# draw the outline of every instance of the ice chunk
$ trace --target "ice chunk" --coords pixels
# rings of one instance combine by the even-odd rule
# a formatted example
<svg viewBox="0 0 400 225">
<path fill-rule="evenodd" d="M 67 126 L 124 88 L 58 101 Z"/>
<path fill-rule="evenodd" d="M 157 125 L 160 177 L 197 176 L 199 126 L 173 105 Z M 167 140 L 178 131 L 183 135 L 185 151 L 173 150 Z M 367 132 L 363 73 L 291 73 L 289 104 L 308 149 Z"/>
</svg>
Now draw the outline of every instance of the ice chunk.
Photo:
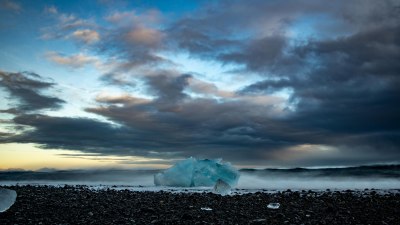
<svg viewBox="0 0 400 225">
<path fill-rule="evenodd" d="M 227 183 L 220 179 L 218 179 L 215 185 L 213 190 L 214 192 L 215 193 L 223 195 L 226 195 L 231 193 L 231 186 Z"/>
<path fill-rule="evenodd" d="M 202 160 L 191 157 L 187 159 L 179 162 L 170 168 L 154 176 L 154 182 L 156 186 L 167 186 L 190 187 L 206 186 L 210 187 L 215 185 L 219 179 L 226 183 L 232 187 L 236 186 L 239 178 L 239 174 L 238 170 L 233 167 L 230 163 L 224 162 L 220 159 L 206 159 Z"/>
<path fill-rule="evenodd" d="M 167 186 L 171 186 L 188 187 L 193 186 L 192 183 L 193 174 L 194 166 L 196 159 L 195 159 L 191 157 L 183 161 L 181 161 L 177 163 L 172 167 L 168 169 L 163 172 L 159 173 L 154 176 L 154 182 L 156 186 L 161 186 L 159 185 Z"/>
<path fill-rule="evenodd" d="M 279 203 L 269 203 L 267 206 L 267 208 L 272 209 L 279 209 L 280 205 Z"/>
<path fill-rule="evenodd" d="M 212 209 L 208 207 L 202 207 L 201 210 L 206 211 L 212 211 Z"/>
<path fill-rule="evenodd" d="M 264 219 L 254 219 L 250 222 L 255 222 L 253 223 L 259 224 L 263 222 L 266 222 L 268 220 Z"/>
<path fill-rule="evenodd" d="M 0 188 L 0 213 L 3 212 L 7 210 L 13 205 L 16 200 L 17 195 L 16 191 L 8 189 Z"/>
</svg>

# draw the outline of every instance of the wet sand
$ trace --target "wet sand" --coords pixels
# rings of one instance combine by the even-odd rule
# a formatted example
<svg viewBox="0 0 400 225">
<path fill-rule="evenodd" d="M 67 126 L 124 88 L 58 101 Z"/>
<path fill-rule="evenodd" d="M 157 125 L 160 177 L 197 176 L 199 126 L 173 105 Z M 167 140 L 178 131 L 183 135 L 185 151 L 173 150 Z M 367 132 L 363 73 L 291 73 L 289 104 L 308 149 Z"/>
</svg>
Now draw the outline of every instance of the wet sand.
<svg viewBox="0 0 400 225">
<path fill-rule="evenodd" d="M 84 186 L 67 186 L 63 187 L 41 186 L 12 186 L 7 188 L 17 191 L 18 195 L 17 200 L 13 206 L 5 212 L 0 214 L 0 225 L 15 224 L 23 225 L 28 224 L 157 224 L 295 224 L 368 224 L 392 225 L 400 224 L 400 192 L 376 193 L 376 191 L 324 191 L 320 192 L 308 191 L 287 191 L 272 193 L 259 192 L 237 195 L 222 196 L 211 193 L 174 193 L 162 191 L 157 192 L 104 189 L 100 190 L 94 190 Z M 279 209 L 269 209 L 267 205 L 274 202 L 280 203 Z"/>
</svg>

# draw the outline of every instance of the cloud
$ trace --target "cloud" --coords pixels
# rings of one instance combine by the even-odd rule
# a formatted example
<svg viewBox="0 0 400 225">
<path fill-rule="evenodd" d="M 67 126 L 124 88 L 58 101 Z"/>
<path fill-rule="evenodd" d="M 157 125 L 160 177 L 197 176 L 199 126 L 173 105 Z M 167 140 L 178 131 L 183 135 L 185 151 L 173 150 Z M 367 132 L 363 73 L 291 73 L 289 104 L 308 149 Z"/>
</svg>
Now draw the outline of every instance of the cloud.
<svg viewBox="0 0 400 225">
<path fill-rule="evenodd" d="M 107 16 L 105 19 L 110 22 L 116 25 L 121 26 L 134 26 L 138 25 L 145 26 L 150 26 L 155 25 L 161 22 L 162 18 L 161 12 L 157 10 L 153 9 L 149 10 L 147 10 L 143 12 L 139 13 L 135 11 L 125 11 L 115 12 Z"/>
<path fill-rule="evenodd" d="M 256 101 L 252 102 L 248 99 L 240 98 L 225 102 L 202 98 L 192 99 L 183 92 L 191 78 L 189 75 L 171 76 L 158 75 L 147 77 L 149 87 L 157 97 L 153 100 L 139 101 L 134 98 L 125 96 L 117 100 L 107 101 L 102 100 L 101 103 L 110 103 L 96 108 L 88 108 L 87 111 L 104 116 L 110 120 L 137 131 L 133 137 L 145 140 L 149 137 L 154 137 L 154 147 L 145 142 L 135 148 L 150 148 L 162 155 L 188 156 L 193 155 L 204 157 L 217 157 L 218 153 L 228 159 L 238 160 L 239 153 L 252 148 L 252 153 L 248 156 L 253 159 L 259 158 L 262 153 L 278 148 L 290 145 L 290 142 L 297 143 L 295 137 L 283 134 L 287 131 L 282 127 L 278 126 L 279 122 L 272 120 L 266 116 L 275 102 L 260 104 Z M 269 136 L 267 132 L 267 123 L 270 128 Z"/>
<path fill-rule="evenodd" d="M 191 76 L 188 80 L 188 85 L 187 89 L 196 94 L 201 95 L 204 97 L 211 97 L 230 98 L 235 96 L 235 92 L 221 90 L 214 84 L 213 83 L 204 81 L 196 78 L 197 77 Z"/>
<path fill-rule="evenodd" d="M 116 12 L 107 16 L 105 20 L 113 24 L 113 26 L 100 26 L 95 23 L 93 19 L 86 19 L 80 18 L 73 14 L 58 13 L 56 19 L 58 20 L 56 25 L 44 28 L 42 38 L 47 39 L 68 39 L 75 40 L 77 44 L 84 44 L 85 50 L 93 54 L 106 55 L 104 62 L 99 62 L 98 58 L 81 53 L 67 56 L 53 51 L 45 53 L 46 58 L 51 61 L 61 65 L 65 65 L 71 68 L 80 68 L 89 64 L 95 64 L 97 68 L 102 73 L 101 80 L 105 83 L 119 86 L 123 85 L 128 86 L 135 84 L 135 76 L 144 71 L 170 63 L 168 60 L 157 54 L 160 49 L 163 49 L 163 41 L 164 35 L 159 26 L 159 12 L 155 10 L 149 10 L 139 13 L 134 11 L 120 12 Z"/>
<path fill-rule="evenodd" d="M 397 62 L 400 58 L 399 52 L 395 50 L 400 46 L 400 35 L 398 26 L 387 25 L 378 28 L 372 27 L 348 36 L 334 39 L 310 41 L 305 45 L 297 46 L 293 53 L 304 59 L 301 64 L 308 71 L 299 73 L 295 71 L 281 79 L 269 79 L 252 84 L 243 90 L 244 93 L 272 93 L 284 89 L 291 89 L 293 93 L 291 100 L 296 109 L 282 121 L 299 130 L 310 131 L 323 131 L 329 145 L 340 146 L 338 153 L 345 154 L 360 154 L 367 153 L 373 155 L 380 153 L 398 157 L 398 147 L 400 143 L 396 140 L 400 134 L 399 130 L 400 108 L 396 102 L 396 96 L 400 96 L 400 92 L 397 87 L 400 83 L 399 74 L 400 68 Z M 282 67 L 284 63 L 278 65 Z"/>
<path fill-rule="evenodd" d="M 138 77 L 146 76 L 146 74 L 154 72 L 172 64 L 170 60 L 162 56 L 160 52 L 166 49 L 166 33 L 159 27 L 163 26 L 160 12 L 155 10 L 148 10 L 139 13 L 135 11 L 116 12 L 106 17 L 106 20 L 113 24 L 113 26 L 107 27 L 103 27 L 101 40 L 95 46 L 95 51 L 102 54 L 113 55 L 107 63 L 109 65 L 106 71 L 103 71 L 103 75 L 101 79 L 109 84 L 126 86 L 133 84 Z"/>
<path fill-rule="evenodd" d="M 86 33 L 81 34 L 80 37 L 85 34 L 89 34 L 94 32 L 88 32 L 94 30 L 97 26 L 93 19 L 86 19 L 80 18 L 73 14 L 67 14 L 58 12 L 57 8 L 53 7 L 49 7 L 44 10 L 49 14 L 49 18 L 56 20 L 56 24 L 52 26 L 45 27 L 41 29 L 42 34 L 41 38 L 45 40 L 52 39 L 63 39 L 68 38 L 72 36 L 74 37 L 74 32 L 78 31 L 78 37 L 79 35 L 79 30 L 83 31 L 88 30 Z"/>
<path fill-rule="evenodd" d="M 328 163 L 338 165 L 351 154 L 354 163 L 358 154 L 370 154 L 362 162 L 369 162 L 380 160 L 388 160 L 388 156 L 397 157 L 398 135 L 395 128 L 399 125 L 393 124 L 391 129 L 387 127 L 381 132 L 375 129 L 368 131 L 369 126 L 383 128 L 380 124 L 362 116 L 359 121 L 364 123 L 363 127 L 348 128 L 358 123 L 350 113 L 347 121 L 340 121 L 344 117 L 331 105 L 320 109 L 299 107 L 296 112 L 276 117 L 276 113 L 272 113 L 281 102 L 271 101 L 257 101 L 251 96 L 244 96 L 220 101 L 207 98 L 191 98 L 183 92 L 189 85 L 191 77 L 187 75 L 172 76 L 154 75 L 147 78 L 147 84 L 156 97 L 150 100 L 128 95 L 103 95 L 97 97 L 98 106 L 85 109 L 89 112 L 106 117 L 112 124 L 86 118 L 53 117 L 42 115 L 28 115 L 15 117 L 13 123 L 34 128 L 21 134 L 7 135 L 1 142 L 37 143 L 44 148 L 58 148 L 80 150 L 84 152 L 106 155 L 134 155 L 161 158 L 197 156 L 202 157 L 222 157 L 235 163 L 270 164 L 293 166 L 293 165 L 318 165 L 329 157 L 333 159 Z M 301 151 L 303 145 L 309 145 L 306 151 Z M 396 110 L 391 116 L 398 115 Z M 368 125 L 366 119 L 372 121 Z M 347 128 L 339 127 L 346 124 Z M 288 153 L 290 157 L 284 158 Z M 327 151 L 324 155 L 322 150 Z"/>
<path fill-rule="evenodd" d="M 218 53 L 234 48 L 238 45 L 240 46 L 240 42 L 230 38 L 224 36 L 220 37 L 222 35 L 215 35 L 206 31 L 203 31 L 202 28 L 207 29 L 190 19 L 183 19 L 178 21 L 166 30 L 169 38 L 170 44 L 173 48 L 181 50 L 185 50 L 194 55 L 204 57 L 215 57 Z"/>
<path fill-rule="evenodd" d="M 232 2 L 223 0 L 213 4 L 207 4 L 190 15 L 177 20 L 166 29 L 170 42 L 180 50 L 186 50 L 193 56 L 217 59 L 224 63 L 241 64 L 251 71 L 256 71 L 270 69 L 281 69 L 274 66 L 277 60 L 284 61 L 292 67 L 299 59 L 287 57 L 293 45 L 306 41 L 310 38 L 336 37 L 383 26 L 398 24 L 399 14 L 399 2 L 390 0 L 378 2 L 372 1 L 365 2 L 361 1 L 338 1 L 327 3 L 315 0 L 287 1 L 270 1 L 252 0 L 244 4 L 239 1 Z M 361 3 L 365 7 L 358 7 Z M 299 36 L 300 40 L 296 40 Z"/>
<path fill-rule="evenodd" d="M 261 39 L 254 40 L 250 41 L 247 45 L 238 51 L 234 51 L 227 53 L 222 53 L 218 58 L 222 61 L 227 63 L 231 63 L 242 64 L 246 65 L 247 69 L 251 71 L 257 71 L 269 69 L 272 69 L 277 66 L 275 65 L 280 62 L 284 56 L 284 52 L 287 47 L 287 39 L 282 36 L 268 36 Z"/>
<path fill-rule="evenodd" d="M 46 81 L 40 76 L 34 73 L 25 72 L 19 73 L 12 73 L 0 71 L 0 87 L 3 87 L 11 96 L 10 100 L 14 100 L 14 96 L 17 100 L 15 103 L 15 107 L 6 110 L 2 110 L 2 112 L 17 114 L 44 109 L 55 109 L 60 108 L 64 101 L 58 98 L 54 97 L 47 96 L 40 93 L 42 91 L 49 88 L 53 87 L 54 83 Z"/>
<path fill-rule="evenodd" d="M 147 84 L 151 86 L 150 91 L 154 92 L 155 94 L 161 102 L 171 103 L 184 99 L 187 95 L 183 93 L 183 89 L 188 85 L 188 80 L 190 77 L 190 75 L 182 75 L 175 77 L 170 76 L 162 74 L 158 75 L 152 76 L 147 77 Z"/>
<path fill-rule="evenodd" d="M 85 43 L 86 44 L 91 44 L 96 42 L 100 40 L 100 36 L 98 32 L 94 30 L 86 29 L 82 29 L 84 30 L 77 30 L 72 33 L 72 37 L 76 39 Z"/>
<path fill-rule="evenodd" d="M 112 9 L 120 7 L 118 8 L 126 8 L 128 4 L 128 1 L 124 0 L 97 0 L 97 1 L 99 4 L 111 7 Z"/>
<path fill-rule="evenodd" d="M 149 47 L 154 47 L 159 45 L 161 41 L 162 37 L 162 33 L 154 29 L 140 27 L 135 29 L 134 29 L 126 34 L 126 40 L 131 43 L 133 44 L 137 44 Z"/>
<path fill-rule="evenodd" d="M 139 98 L 131 96 L 127 94 L 119 95 L 111 95 L 101 94 L 97 96 L 95 100 L 100 103 L 113 104 L 124 104 L 131 105 L 138 104 L 147 103 L 150 101 L 147 99 Z"/>
<path fill-rule="evenodd" d="M 278 48 L 285 42 L 283 38 L 276 38 L 286 35 L 288 27 L 297 19 L 301 18 L 305 15 L 321 14 L 328 9 L 333 4 L 325 4 L 318 1 L 272 1 L 252 0 L 245 3 L 238 1 L 219 1 L 214 4 L 207 4 L 189 16 L 180 19 L 176 21 L 167 29 L 169 35 L 173 39 L 170 41 L 183 50 L 187 50 L 193 55 L 210 58 L 214 58 L 224 54 L 230 54 L 247 49 L 254 51 L 254 45 L 250 46 L 245 43 L 254 42 L 258 42 L 265 45 L 271 43 L 268 47 Z M 270 40 L 262 41 L 269 37 Z M 275 47 L 274 44 L 279 45 Z M 257 49 L 261 51 L 264 49 Z"/>
<path fill-rule="evenodd" d="M 55 148 L 74 149 L 92 153 L 122 155 L 135 155 L 150 156 L 159 158 L 196 156 L 205 157 L 216 157 L 220 154 L 225 155 L 227 159 L 238 160 L 240 152 L 250 147 L 255 149 L 249 158 L 258 158 L 262 152 L 288 144 L 279 139 L 279 133 L 276 138 L 263 134 L 266 130 L 265 123 L 271 128 L 271 134 L 285 132 L 280 126 L 278 131 L 272 128 L 275 122 L 262 116 L 268 111 L 270 106 L 261 105 L 245 100 L 238 100 L 223 102 L 204 98 L 192 99 L 183 92 L 189 84 L 190 75 L 166 75 L 160 74 L 146 77 L 149 90 L 153 92 L 156 97 L 152 99 L 144 99 L 128 95 L 116 96 L 97 96 L 99 106 L 85 109 L 89 112 L 103 116 L 114 123 L 110 124 L 91 119 L 83 118 L 54 117 L 36 114 L 16 116 L 13 120 L 15 124 L 35 128 L 19 134 L 4 137 L 1 142 L 13 142 L 36 143 L 45 148 Z"/>
<path fill-rule="evenodd" d="M 58 26 L 61 28 L 59 29 L 66 31 L 78 28 L 86 27 L 90 27 L 95 25 L 94 23 L 88 20 L 79 18 L 72 14 L 60 14 L 58 18 L 58 19 L 60 22 Z"/>
<path fill-rule="evenodd" d="M 16 135 L 9 139 L 3 141 L 6 142 L 34 143 L 40 144 L 45 148 L 85 149 L 91 152 L 96 152 L 109 151 L 106 153 L 111 153 L 112 149 L 112 145 L 121 147 L 125 153 L 127 144 L 128 143 L 134 143 L 123 136 L 129 135 L 129 130 L 122 128 L 117 128 L 109 124 L 91 119 L 79 118 L 57 117 L 53 117 L 41 115 L 33 115 L 24 115 L 18 116 L 13 119 L 15 123 L 27 126 L 35 127 L 35 130 L 25 132 L 24 134 Z M 51 133 L 51 135 L 46 138 L 45 136 Z M 121 142 L 120 145 L 115 141 Z M 126 154 L 130 154 L 128 151 Z M 121 141 L 127 142 L 123 143 Z"/>
<path fill-rule="evenodd" d="M 57 64 L 69 67 L 74 69 L 81 68 L 87 65 L 91 64 L 95 64 L 99 62 L 97 58 L 80 53 L 75 55 L 66 56 L 58 53 L 56 52 L 47 52 L 45 55 L 47 59 Z"/>
<path fill-rule="evenodd" d="M 16 12 L 20 12 L 22 9 L 21 5 L 14 1 L 8 0 L 1 0 L 0 3 L 0 9 L 8 10 L 11 11 Z"/>
<path fill-rule="evenodd" d="M 53 14 L 58 14 L 58 10 L 57 7 L 53 6 L 46 6 L 44 10 L 46 13 Z"/>
</svg>

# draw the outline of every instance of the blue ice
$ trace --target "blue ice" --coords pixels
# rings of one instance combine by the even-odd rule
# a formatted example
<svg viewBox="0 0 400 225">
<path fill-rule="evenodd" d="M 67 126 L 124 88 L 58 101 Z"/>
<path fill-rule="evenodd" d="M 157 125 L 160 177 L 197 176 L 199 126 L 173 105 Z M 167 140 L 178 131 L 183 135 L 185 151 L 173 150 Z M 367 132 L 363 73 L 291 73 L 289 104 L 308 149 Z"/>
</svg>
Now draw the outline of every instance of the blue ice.
<svg viewBox="0 0 400 225">
<path fill-rule="evenodd" d="M 14 203 L 16 200 L 17 195 L 16 191 L 8 189 L 0 188 L 0 213 L 5 211 L 11 207 Z"/>
<path fill-rule="evenodd" d="M 197 159 L 193 157 L 178 162 L 172 167 L 154 175 L 154 182 L 156 186 L 164 186 L 187 187 L 194 187 L 205 186 L 210 187 L 215 185 L 219 179 L 230 185 L 232 187 L 236 186 L 240 175 L 238 170 L 232 166 L 229 162 L 224 162 L 220 159 Z"/>
</svg>

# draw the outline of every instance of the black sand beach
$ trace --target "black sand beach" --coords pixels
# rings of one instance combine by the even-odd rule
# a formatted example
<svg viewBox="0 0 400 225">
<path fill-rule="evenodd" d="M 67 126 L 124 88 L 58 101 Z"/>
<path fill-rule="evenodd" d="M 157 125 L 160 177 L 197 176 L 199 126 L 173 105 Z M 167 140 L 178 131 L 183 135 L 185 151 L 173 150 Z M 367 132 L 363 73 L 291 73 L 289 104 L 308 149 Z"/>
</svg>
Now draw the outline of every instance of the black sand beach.
<svg viewBox="0 0 400 225">
<path fill-rule="evenodd" d="M 400 196 L 399 192 L 380 194 L 373 190 L 363 191 L 347 191 L 339 192 L 326 190 L 322 192 L 304 191 L 288 191 L 273 193 L 267 193 L 259 192 L 247 194 L 227 196 L 222 196 L 210 193 L 172 193 L 163 191 L 157 192 L 137 192 L 126 190 L 93 190 L 83 186 L 78 187 L 72 186 L 59 187 L 43 186 L 14 186 L 6 188 L 16 190 L 18 194 L 16 203 L 8 210 L 0 215 L 0 225 L 15 224 L 108 224 L 372 224 L 389 225 L 400 224 Z M 281 204 L 280 209 L 270 209 L 266 206 L 272 202 L 277 202 Z M 203 210 L 208 207 L 213 210 Z"/>
</svg>

